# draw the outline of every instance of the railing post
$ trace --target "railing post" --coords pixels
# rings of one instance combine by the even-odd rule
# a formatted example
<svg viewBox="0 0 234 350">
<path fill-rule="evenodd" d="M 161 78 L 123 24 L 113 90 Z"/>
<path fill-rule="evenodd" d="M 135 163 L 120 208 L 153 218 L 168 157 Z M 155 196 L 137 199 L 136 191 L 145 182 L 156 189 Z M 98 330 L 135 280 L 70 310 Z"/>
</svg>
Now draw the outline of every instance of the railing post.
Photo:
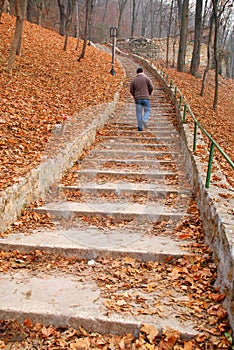
<svg viewBox="0 0 234 350">
<path fill-rule="evenodd" d="M 197 151 L 196 150 L 197 135 L 197 132 L 198 126 L 195 120 L 194 127 L 194 131 L 193 146 L 193 152 Z"/>
<path fill-rule="evenodd" d="M 183 98 L 183 97 L 180 93 L 179 107 L 180 109 L 182 104 Z"/>
<path fill-rule="evenodd" d="M 212 164 L 214 152 L 214 142 L 212 142 L 210 147 L 210 151 L 209 160 L 207 172 L 206 183 L 206 188 L 209 188 L 211 175 Z"/>
<path fill-rule="evenodd" d="M 186 114 L 187 110 L 187 106 L 185 103 L 184 107 L 183 116 L 183 123 L 186 123 Z"/>
</svg>

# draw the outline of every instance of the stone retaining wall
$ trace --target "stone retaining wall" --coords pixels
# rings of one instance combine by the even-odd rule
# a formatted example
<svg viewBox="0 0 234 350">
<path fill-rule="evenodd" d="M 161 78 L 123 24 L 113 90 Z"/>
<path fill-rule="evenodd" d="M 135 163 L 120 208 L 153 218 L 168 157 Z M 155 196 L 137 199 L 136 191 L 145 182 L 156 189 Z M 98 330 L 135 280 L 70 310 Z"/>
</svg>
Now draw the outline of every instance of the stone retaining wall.
<svg viewBox="0 0 234 350">
<path fill-rule="evenodd" d="M 166 61 L 167 42 L 166 38 L 155 39 L 139 38 L 132 38 L 134 39 L 117 40 L 117 46 L 120 50 L 132 53 L 140 56 L 147 59 L 155 61 Z M 177 60 L 179 41 L 177 37 L 175 42 L 173 37 L 169 41 L 169 64 L 172 64 L 173 61 L 175 61 L 175 65 Z M 202 66 L 205 66 L 207 62 L 207 45 L 201 42 L 201 51 L 200 62 Z M 193 41 L 188 41 L 186 49 L 186 54 L 185 63 L 190 64 L 192 56 L 193 48 Z"/>
<path fill-rule="evenodd" d="M 52 136 L 43 155 L 41 164 L 37 167 L 33 169 L 23 178 L 19 179 L 19 181 L 0 193 L 0 232 L 4 232 L 21 214 L 23 209 L 28 206 L 33 202 L 41 198 L 44 198 L 50 186 L 60 179 L 65 171 L 81 156 L 82 152 L 94 142 L 97 131 L 102 127 L 113 112 L 119 99 L 119 93 L 116 94 L 113 102 L 93 107 L 79 113 L 73 116 L 72 120 L 68 123 L 66 132 L 61 136 Z M 81 122 L 87 119 L 91 121 L 86 127 L 82 127 Z"/>
<path fill-rule="evenodd" d="M 214 261 L 217 267 L 217 278 L 215 284 L 226 296 L 223 306 L 227 310 L 231 327 L 234 332 L 234 216 L 233 214 L 234 200 L 233 196 L 234 190 L 227 182 L 225 177 L 219 167 L 217 163 L 213 160 L 213 168 L 212 175 L 221 180 L 217 183 L 211 184 L 209 189 L 205 188 L 206 176 L 206 172 L 207 164 L 204 164 L 199 156 L 194 155 L 193 148 L 193 130 L 189 125 L 182 122 L 183 118 L 183 114 L 174 98 L 173 89 L 168 86 L 155 66 L 148 61 L 138 56 L 134 55 L 134 60 L 152 72 L 163 85 L 169 95 L 174 102 L 177 110 L 177 115 L 178 123 L 183 142 L 183 147 L 187 170 L 191 177 L 191 181 L 200 213 L 206 237 L 206 242 L 212 250 Z M 197 144 L 204 145 L 203 137 L 199 131 L 198 135 Z"/>
</svg>

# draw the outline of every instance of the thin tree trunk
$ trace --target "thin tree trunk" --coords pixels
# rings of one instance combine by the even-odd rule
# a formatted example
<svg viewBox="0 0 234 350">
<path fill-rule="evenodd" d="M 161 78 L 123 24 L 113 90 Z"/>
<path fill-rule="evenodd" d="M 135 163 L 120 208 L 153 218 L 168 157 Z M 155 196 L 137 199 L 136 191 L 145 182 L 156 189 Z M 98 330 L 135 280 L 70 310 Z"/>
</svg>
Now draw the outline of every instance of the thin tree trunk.
<svg viewBox="0 0 234 350">
<path fill-rule="evenodd" d="M 20 56 L 21 54 L 21 50 L 22 38 L 23 28 L 24 20 L 26 15 L 27 3 L 28 0 L 23 0 L 21 8 L 22 20 L 20 23 L 20 34 L 18 44 L 17 43 L 16 55 Z"/>
<path fill-rule="evenodd" d="M 76 34 L 77 42 L 75 50 L 78 50 L 80 39 L 79 23 L 79 5 L 78 0 L 76 0 Z"/>
<path fill-rule="evenodd" d="M 179 28 L 181 27 L 182 13 L 182 0 L 177 0 L 178 14 L 178 20 Z"/>
<path fill-rule="evenodd" d="M 210 26 L 208 42 L 207 49 L 207 64 L 203 74 L 202 85 L 200 95 L 203 96 L 204 96 L 205 87 L 206 77 L 209 71 L 210 67 L 211 58 L 212 44 L 212 40 L 214 25 L 214 17 L 212 13 L 210 20 Z"/>
<path fill-rule="evenodd" d="M 65 31 L 66 15 L 66 10 L 64 0 L 58 0 L 59 12 L 60 19 L 59 34 L 63 36 L 65 35 Z"/>
<path fill-rule="evenodd" d="M 203 0 L 197 0 L 196 3 L 195 25 L 195 35 L 193 51 L 190 69 L 190 72 L 193 76 L 197 77 L 200 64 L 200 53 L 201 43 L 202 23 L 202 14 Z"/>
<path fill-rule="evenodd" d="M 12 71 L 14 64 L 16 55 L 18 50 L 20 51 L 21 37 L 22 39 L 23 22 L 24 20 L 22 14 L 22 9 L 26 8 L 26 0 L 24 0 L 22 4 L 22 8 L 21 8 L 19 0 L 15 0 L 15 9 L 16 17 L 15 30 L 9 57 L 7 66 L 6 68 L 6 72 L 7 72 L 11 75 L 12 75 Z"/>
<path fill-rule="evenodd" d="M 118 0 L 118 16 L 117 27 L 119 31 L 119 35 L 121 32 L 121 26 L 123 14 L 125 6 L 127 2 L 127 0 Z"/>
<path fill-rule="evenodd" d="M 168 32 L 167 36 L 166 53 L 166 67 L 168 67 L 169 63 L 169 53 L 170 39 L 171 29 L 172 21 L 172 17 L 174 2 L 174 0 L 172 0 L 171 3 L 170 9 L 169 22 Z"/>
<path fill-rule="evenodd" d="M 162 25 L 163 21 L 162 14 L 162 10 L 163 0 L 160 1 L 159 14 L 159 26 L 158 37 L 161 38 L 162 34 Z"/>
<path fill-rule="evenodd" d="M 65 37 L 63 50 L 66 51 L 68 42 L 69 34 L 69 30 L 72 19 L 73 13 L 74 12 L 75 0 L 68 0 L 67 7 L 66 15 L 65 32 Z"/>
<path fill-rule="evenodd" d="M 4 4 L 5 0 L 0 0 L 0 23 L 1 21 L 2 14 L 4 10 Z"/>
<path fill-rule="evenodd" d="M 189 4 L 189 0 L 183 0 L 182 11 L 182 16 L 180 33 L 180 37 L 179 48 L 177 64 L 177 69 L 179 72 L 183 72 L 185 67 L 186 48 L 187 44 L 188 24 L 188 18 Z"/>
<path fill-rule="evenodd" d="M 105 0 L 104 13 L 103 11 L 102 23 L 104 23 L 106 18 L 107 13 L 108 1 L 109 0 Z"/>
<path fill-rule="evenodd" d="M 84 38 L 82 49 L 82 51 L 78 58 L 78 62 L 79 61 L 83 58 L 84 58 L 87 45 L 88 39 L 89 29 L 89 25 L 91 18 L 93 6 L 93 0 L 86 0 L 86 7 L 85 5 L 86 10 L 85 21 Z"/>
<path fill-rule="evenodd" d="M 135 25 L 136 13 L 136 0 L 132 0 L 132 16 L 131 31 L 131 35 L 133 38 L 134 34 Z"/>
<path fill-rule="evenodd" d="M 217 108 L 218 102 L 218 86 L 219 81 L 218 77 L 219 71 L 219 67 L 218 48 L 218 33 L 219 27 L 218 20 L 219 22 L 218 15 L 218 8 L 217 10 L 218 3 L 217 5 L 218 0 L 212 0 L 213 5 L 214 23 L 214 52 L 215 70 L 215 92 L 213 104 L 213 108 L 216 112 Z"/>
</svg>

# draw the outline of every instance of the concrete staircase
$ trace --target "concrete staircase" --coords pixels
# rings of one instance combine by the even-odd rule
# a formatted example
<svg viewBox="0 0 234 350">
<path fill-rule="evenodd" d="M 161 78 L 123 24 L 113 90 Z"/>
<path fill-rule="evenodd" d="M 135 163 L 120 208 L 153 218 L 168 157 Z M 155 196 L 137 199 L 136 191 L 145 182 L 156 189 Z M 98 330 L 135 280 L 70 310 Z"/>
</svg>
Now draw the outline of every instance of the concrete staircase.
<svg viewBox="0 0 234 350">
<path fill-rule="evenodd" d="M 99 133 L 95 143 L 65 176 L 59 185 L 51 192 L 43 205 L 35 209 L 38 213 L 49 213 L 55 229 L 46 230 L 41 228 L 32 232 L 10 235 L 0 241 L 1 249 L 28 252 L 39 250 L 55 255 L 59 262 L 60 256 L 70 257 L 75 256 L 79 260 L 71 270 L 61 269 L 44 271 L 16 270 L 0 274 L 1 281 L 0 290 L 1 299 L 0 304 L 1 318 L 16 318 L 22 321 L 26 318 L 48 324 L 76 327 L 80 325 L 90 331 L 121 334 L 130 332 L 137 336 L 142 324 L 149 323 L 159 329 L 172 328 L 179 331 L 184 338 L 189 338 L 200 332 L 201 324 L 208 328 L 209 318 L 198 321 L 188 306 L 192 298 L 190 287 L 194 282 L 189 279 L 186 263 L 191 260 L 191 265 L 200 255 L 199 251 L 194 249 L 198 243 L 191 238 L 181 240 L 178 227 L 192 220 L 193 215 L 191 210 L 192 194 L 189 182 L 189 174 L 185 173 L 179 135 L 175 126 L 175 113 L 173 107 L 158 82 L 151 76 L 155 89 L 151 104 L 151 115 L 148 128 L 141 132 L 137 131 L 134 102 L 127 93 L 124 100 L 120 101 L 114 115 Z M 137 66 L 134 62 L 124 58 L 123 63 L 130 80 L 134 76 Z M 186 281 L 183 287 L 176 283 L 178 277 Z"/>
</svg>

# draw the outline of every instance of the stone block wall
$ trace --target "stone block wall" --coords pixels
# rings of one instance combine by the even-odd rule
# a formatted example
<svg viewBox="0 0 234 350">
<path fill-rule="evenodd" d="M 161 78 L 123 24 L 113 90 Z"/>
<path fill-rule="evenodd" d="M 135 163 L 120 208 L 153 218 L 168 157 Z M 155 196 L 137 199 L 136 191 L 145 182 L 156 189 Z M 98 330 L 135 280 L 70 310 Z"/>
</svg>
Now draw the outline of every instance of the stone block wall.
<svg viewBox="0 0 234 350">
<path fill-rule="evenodd" d="M 50 186 L 60 179 L 65 171 L 81 156 L 82 152 L 94 142 L 97 131 L 102 127 L 113 112 L 119 97 L 119 93 L 116 94 L 113 102 L 93 107 L 86 110 L 73 116 L 71 122 L 67 124 L 67 129 L 64 135 L 60 136 L 53 136 L 48 144 L 43 156 L 41 164 L 37 167 L 31 170 L 24 178 L 20 178 L 18 182 L 9 187 L 5 190 L 0 192 L 0 232 L 4 232 L 21 214 L 23 209 L 28 206 L 33 202 L 41 198 L 44 198 Z M 83 129 L 80 124 L 81 120 L 87 120 L 91 121 Z"/>
<path fill-rule="evenodd" d="M 121 40 L 117 41 L 117 47 L 122 51 L 129 52 L 153 61 L 166 61 L 166 56 L 167 38 L 156 39 L 136 38 L 132 39 Z M 172 64 L 173 60 L 173 52 L 175 52 L 175 58 L 174 56 L 175 63 L 177 60 L 179 42 L 177 37 L 175 43 L 172 37 L 169 42 L 169 64 Z M 190 64 L 192 56 L 193 48 L 193 41 L 188 41 L 186 53 L 186 64 Z M 207 62 L 207 48 L 206 44 L 201 43 L 201 65 L 205 66 Z"/>
</svg>

